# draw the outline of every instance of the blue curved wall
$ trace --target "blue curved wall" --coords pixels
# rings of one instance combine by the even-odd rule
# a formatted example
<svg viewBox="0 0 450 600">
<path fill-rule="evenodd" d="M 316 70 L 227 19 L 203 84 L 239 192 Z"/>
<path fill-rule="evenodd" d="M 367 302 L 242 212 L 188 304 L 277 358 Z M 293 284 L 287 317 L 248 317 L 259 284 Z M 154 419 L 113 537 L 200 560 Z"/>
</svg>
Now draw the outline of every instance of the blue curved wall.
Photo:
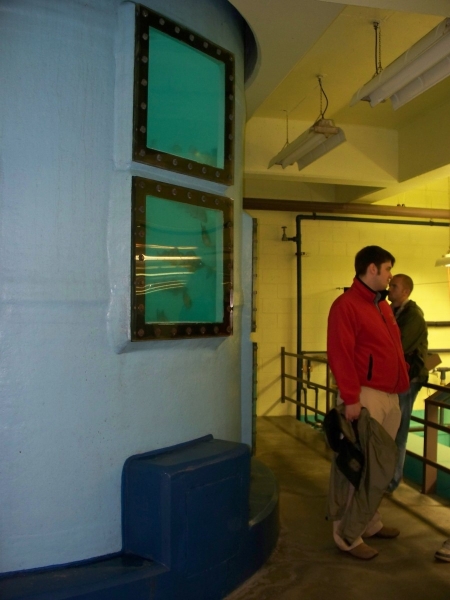
<svg viewBox="0 0 450 600">
<path fill-rule="evenodd" d="M 274 476 L 266 466 L 251 459 L 248 445 L 205 437 L 175 446 L 130 457 L 124 465 L 122 494 L 123 508 L 123 551 L 119 554 L 62 568 L 33 570 L 0 578 L 0 597 L 4 600 L 192 600 L 220 600 L 258 569 L 267 559 L 275 546 L 278 535 L 278 490 Z"/>
<path fill-rule="evenodd" d="M 133 3 L 116 0 L 0 0 L 0 135 L 2 142 L 0 161 L 0 340 L 0 406 L 2 469 L 0 489 L 0 573 L 11 572 L 79 561 L 121 551 L 120 481 L 122 467 L 128 456 L 176 444 L 211 433 L 214 437 L 234 441 L 241 440 L 241 417 L 251 413 L 251 397 L 241 398 L 241 369 L 251 369 L 251 362 L 241 355 L 241 319 L 244 303 L 241 285 L 241 210 L 242 138 L 244 119 L 242 24 L 227 0 L 149 0 L 145 3 L 236 54 L 236 153 L 234 186 L 227 187 L 143 168 L 131 162 L 133 33 Z M 235 206 L 235 334 L 223 340 L 129 343 L 130 191 L 132 174 L 145 175 L 230 196 Z"/>
</svg>

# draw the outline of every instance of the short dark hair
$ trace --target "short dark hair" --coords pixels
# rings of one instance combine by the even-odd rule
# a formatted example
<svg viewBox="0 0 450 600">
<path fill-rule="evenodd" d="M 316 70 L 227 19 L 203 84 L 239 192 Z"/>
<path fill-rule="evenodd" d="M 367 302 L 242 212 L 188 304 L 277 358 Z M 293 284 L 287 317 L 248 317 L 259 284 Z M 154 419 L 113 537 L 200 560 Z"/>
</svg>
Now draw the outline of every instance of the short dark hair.
<svg viewBox="0 0 450 600">
<path fill-rule="evenodd" d="M 412 293 L 414 286 L 414 285 L 413 281 L 411 277 L 405 274 L 395 274 L 394 277 L 399 278 L 401 278 L 402 282 L 404 288 L 408 289 L 410 293 Z"/>
<path fill-rule="evenodd" d="M 375 264 L 379 270 L 382 263 L 391 262 L 393 267 L 395 263 L 395 258 L 390 252 L 378 246 L 372 245 L 374 246 L 367 246 L 361 249 L 355 256 L 355 271 L 357 276 L 365 275 L 370 264 Z"/>
</svg>

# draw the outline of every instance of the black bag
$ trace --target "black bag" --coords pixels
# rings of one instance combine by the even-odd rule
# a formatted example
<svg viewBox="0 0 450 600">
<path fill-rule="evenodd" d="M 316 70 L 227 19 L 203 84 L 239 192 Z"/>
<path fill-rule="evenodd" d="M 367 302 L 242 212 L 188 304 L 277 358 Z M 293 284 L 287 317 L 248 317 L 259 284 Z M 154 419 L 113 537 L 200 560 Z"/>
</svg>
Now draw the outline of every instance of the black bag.
<svg viewBox="0 0 450 600">
<path fill-rule="evenodd" d="M 336 460 L 336 464 L 339 469 L 355 488 L 358 489 L 360 484 L 364 463 L 364 457 L 359 440 L 357 422 L 348 423 L 342 413 L 337 409 L 333 407 L 326 415 L 323 422 L 323 429 L 326 435 L 327 441 L 331 449 L 337 453 Z"/>
</svg>

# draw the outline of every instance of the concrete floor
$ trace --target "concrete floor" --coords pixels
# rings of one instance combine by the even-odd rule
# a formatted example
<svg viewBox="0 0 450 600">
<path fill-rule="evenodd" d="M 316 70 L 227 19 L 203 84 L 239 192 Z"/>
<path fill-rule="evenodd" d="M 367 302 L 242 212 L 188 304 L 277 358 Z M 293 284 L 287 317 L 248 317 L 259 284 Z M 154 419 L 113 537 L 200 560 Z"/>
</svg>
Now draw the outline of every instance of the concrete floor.
<svg viewBox="0 0 450 600">
<path fill-rule="evenodd" d="M 277 546 L 267 563 L 251 578 L 229 596 L 228 600 L 450 600 L 450 563 L 436 562 L 434 553 L 446 538 L 450 537 L 450 502 L 435 497 L 422 495 L 418 488 L 403 483 L 393 495 L 383 499 L 380 510 L 385 524 L 398 527 L 402 532 L 396 540 L 371 539 L 369 543 L 379 551 L 379 556 L 370 561 L 361 561 L 339 551 L 335 546 L 331 536 L 331 524 L 325 520 L 326 498 L 330 463 L 328 450 L 322 433 L 289 417 L 262 417 L 257 419 L 256 456 L 271 468 L 279 481 L 281 531 Z"/>
</svg>

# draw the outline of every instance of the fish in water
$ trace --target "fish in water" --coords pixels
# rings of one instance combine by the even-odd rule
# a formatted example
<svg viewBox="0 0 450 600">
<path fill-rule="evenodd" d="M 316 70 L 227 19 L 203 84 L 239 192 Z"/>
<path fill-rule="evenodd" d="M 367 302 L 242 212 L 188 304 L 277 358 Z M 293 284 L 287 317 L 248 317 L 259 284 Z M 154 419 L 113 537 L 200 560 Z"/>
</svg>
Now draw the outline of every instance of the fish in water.
<svg viewBox="0 0 450 600">
<path fill-rule="evenodd" d="M 184 288 L 183 293 L 183 302 L 186 308 L 190 309 L 192 306 L 192 300 L 187 290 L 187 288 Z"/>
<path fill-rule="evenodd" d="M 206 275 L 206 279 L 209 279 L 211 276 L 216 275 L 216 271 L 217 271 L 215 267 L 213 267 L 206 265 L 205 267 Z"/>
<path fill-rule="evenodd" d="M 205 226 L 206 225 L 201 224 L 201 235 L 203 243 L 205 246 L 210 247 L 212 246 L 212 242 Z"/>
<path fill-rule="evenodd" d="M 188 272 L 192 273 L 204 267 L 204 264 L 200 258 L 199 259 L 186 264 L 183 264 L 182 267 L 186 268 Z"/>
<path fill-rule="evenodd" d="M 190 205 L 181 205 L 184 211 L 192 218 L 198 221 L 205 223 L 207 222 L 207 213 L 205 208 L 200 206 Z"/>
</svg>

